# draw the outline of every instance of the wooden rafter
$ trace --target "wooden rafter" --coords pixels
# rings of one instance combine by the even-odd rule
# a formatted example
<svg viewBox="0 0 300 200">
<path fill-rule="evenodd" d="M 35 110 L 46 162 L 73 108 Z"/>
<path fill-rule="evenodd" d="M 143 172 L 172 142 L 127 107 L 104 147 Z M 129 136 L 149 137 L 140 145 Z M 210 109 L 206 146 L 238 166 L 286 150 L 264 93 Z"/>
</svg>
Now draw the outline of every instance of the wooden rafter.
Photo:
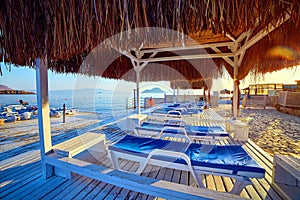
<svg viewBox="0 0 300 200">
<path fill-rule="evenodd" d="M 244 44 L 241 48 L 237 50 L 236 54 L 242 54 L 242 52 L 244 52 L 248 49 L 255 44 L 264 37 L 268 35 L 269 33 L 273 31 L 289 19 L 290 19 L 290 15 L 286 14 L 284 19 L 275 25 L 272 24 L 274 23 L 270 23 L 267 28 L 265 28 L 260 31 L 254 36 Z"/>
<path fill-rule="evenodd" d="M 233 61 L 228 57 L 223 57 L 223 58 L 229 65 L 233 67 L 234 65 Z M 211 47 L 211 49 L 218 53 L 221 53 L 221 49 L 220 51 L 217 47 Z"/>
<path fill-rule="evenodd" d="M 181 47 L 172 47 L 156 48 L 141 50 L 141 52 L 146 53 L 159 52 L 172 51 L 170 52 L 177 51 L 188 50 L 197 49 L 201 49 L 215 47 L 221 47 L 228 46 L 228 47 L 233 45 L 233 42 L 222 42 L 220 43 L 213 43 L 197 45 L 192 45 Z"/>
<path fill-rule="evenodd" d="M 140 59 L 139 62 L 151 62 L 168 61 L 173 61 L 186 59 L 187 60 L 192 59 L 196 59 L 213 58 L 220 58 L 229 57 L 233 57 L 234 54 L 232 53 L 217 53 L 215 54 L 207 54 L 191 55 L 173 56 L 168 57 L 150 58 Z"/>
</svg>

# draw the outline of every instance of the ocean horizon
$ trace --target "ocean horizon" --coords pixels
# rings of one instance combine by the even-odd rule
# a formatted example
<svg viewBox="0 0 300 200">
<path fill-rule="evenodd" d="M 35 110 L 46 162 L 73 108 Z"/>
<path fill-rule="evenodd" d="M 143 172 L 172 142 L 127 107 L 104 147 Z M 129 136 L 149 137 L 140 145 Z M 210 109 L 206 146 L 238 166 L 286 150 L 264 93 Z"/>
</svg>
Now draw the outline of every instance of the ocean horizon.
<svg viewBox="0 0 300 200">
<path fill-rule="evenodd" d="M 126 99 L 133 99 L 133 92 L 121 91 L 115 91 L 100 89 L 96 89 L 89 88 L 85 89 L 79 89 L 75 90 L 71 89 L 67 90 L 49 90 L 49 104 L 50 108 L 61 108 L 65 103 L 68 108 L 76 108 L 86 112 L 97 112 L 101 111 L 110 110 L 110 108 L 119 109 L 126 108 Z M 1 94 L 0 102 L 0 106 L 3 106 L 11 104 L 19 104 L 19 100 L 22 100 L 30 105 L 37 106 L 37 94 Z M 164 98 L 165 93 L 141 93 L 140 95 L 141 99 L 148 97 L 159 98 Z M 220 103 L 231 103 L 227 100 L 220 100 Z M 29 90 L 35 92 L 34 90 Z M 171 94 L 167 93 L 169 95 Z"/>
<path fill-rule="evenodd" d="M 120 91 L 113 91 L 101 89 L 79 89 L 75 90 L 55 90 L 49 91 L 49 108 L 62 108 L 64 103 L 67 109 L 77 109 L 82 112 L 92 112 L 96 113 L 99 118 L 104 119 L 112 118 L 118 119 L 127 116 L 136 112 L 133 108 L 129 109 L 127 107 L 127 99 L 133 99 L 133 93 Z M 19 104 L 19 100 L 22 100 L 32 106 L 37 106 L 37 94 L 21 94 L 17 95 L 2 94 L 0 100 L 0 106 L 4 106 L 12 104 Z M 143 102 L 143 98 L 149 97 L 158 98 L 164 98 L 164 93 L 141 93 L 141 102 Z M 229 100 L 221 100 L 220 98 L 219 103 L 222 104 L 229 104 L 232 102 Z"/>
<path fill-rule="evenodd" d="M 75 90 L 49 90 L 49 108 L 62 108 L 64 103 L 67 109 L 77 109 L 83 112 L 95 112 L 99 116 L 104 119 L 111 118 L 111 117 L 118 118 L 134 113 L 136 111 L 133 109 L 127 109 L 127 99 L 133 99 L 133 93 L 120 91 L 113 91 L 101 89 L 79 89 Z M 0 94 L 0 106 L 4 106 L 14 104 L 19 104 L 19 100 L 22 100 L 32 106 L 37 106 L 37 94 L 17 94 L 13 95 L 9 94 Z M 163 93 L 148 93 L 142 94 L 141 92 L 141 98 L 150 97 L 157 98 L 161 98 L 165 97 Z"/>
<path fill-rule="evenodd" d="M 116 92 L 100 89 L 82 89 L 78 90 L 57 90 L 49 91 L 49 108 L 62 108 L 64 103 L 67 109 L 77 108 L 79 111 L 88 112 L 94 112 L 98 114 L 109 115 L 113 114 L 115 112 L 126 114 L 127 113 L 126 104 L 126 98 L 128 98 L 130 94 L 122 92 Z M 1 99 L 0 102 L 1 106 L 12 104 L 19 104 L 19 100 L 22 100 L 30 105 L 35 106 L 37 105 L 37 94 L 28 94 L 24 95 L 20 94 L 21 95 L 1 95 Z"/>
</svg>

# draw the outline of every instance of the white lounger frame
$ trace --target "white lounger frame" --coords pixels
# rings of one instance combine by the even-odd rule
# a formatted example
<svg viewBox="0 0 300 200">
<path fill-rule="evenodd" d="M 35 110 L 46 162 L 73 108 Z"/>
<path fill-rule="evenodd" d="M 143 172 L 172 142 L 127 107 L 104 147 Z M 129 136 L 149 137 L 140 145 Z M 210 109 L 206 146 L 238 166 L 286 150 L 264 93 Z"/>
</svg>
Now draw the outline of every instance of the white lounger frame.
<svg viewBox="0 0 300 200">
<path fill-rule="evenodd" d="M 143 130 L 135 129 L 138 136 L 149 136 L 162 139 L 165 137 L 180 137 L 180 134 L 166 133 L 164 132 L 167 130 L 176 130 L 180 132 L 182 132 L 185 137 L 183 138 L 189 138 L 188 140 L 189 142 L 195 140 L 209 140 L 213 142 L 217 140 L 223 140 L 228 138 L 229 137 L 221 136 L 223 137 L 219 136 L 218 135 L 216 132 L 216 136 L 199 136 L 191 135 L 187 133 L 184 127 L 165 126 L 165 127 L 161 128 L 163 129 L 158 133 L 158 135 L 156 131 L 148 130 Z"/>
<path fill-rule="evenodd" d="M 181 110 L 182 111 L 184 111 L 185 107 L 184 109 L 180 109 L 172 110 L 168 111 L 166 114 L 162 113 L 157 113 L 153 112 L 152 115 L 152 116 L 163 117 L 164 117 L 166 121 L 168 119 L 172 118 L 170 119 L 178 118 L 182 119 L 183 118 L 192 118 L 194 117 L 199 118 L 202 113 L 196 113 L 186 114 L 182 114 Z"/>
<path fill-rule="evenodd" d="M 192 166 L 190 159 L 186 154 L 179 152 L 163 150 L 156 149 L 149 153 L 147 158 L 126 153 L 110 150 L 108 150 L 108 156 L 112 162 L 114 168 L 118 170 L 123 171 L 119 165 L 119 158 L 130 160 L 140 163 L 139 167 L 135 173 L 140 175 L 144 170 L 147 165 L 153 165 L 175 169 L 186 171 L 189 171 L 192 175 L 199 187 L 204 188 L 202 176 L 202 174 L 208 174 L 228 177 L 235 178 L 236 180 L 231 191 L 228 193 L 235 194 L 240 194 L 244 187 L 252 183 L 249 178 L 251 175 L 255 177 L 256 173 L 246 172 L 240 172 L 236 175 L 232 174 L 232 170 L 215 168 L 206 167 Z M 179 163 L 175 163 L 162 160 L 157 160 L 159 159 L 151 158 L 155 155 L 160 155 L 177 158 L 182 158 L 187 164 L 187 165 Z"/>
</svg>

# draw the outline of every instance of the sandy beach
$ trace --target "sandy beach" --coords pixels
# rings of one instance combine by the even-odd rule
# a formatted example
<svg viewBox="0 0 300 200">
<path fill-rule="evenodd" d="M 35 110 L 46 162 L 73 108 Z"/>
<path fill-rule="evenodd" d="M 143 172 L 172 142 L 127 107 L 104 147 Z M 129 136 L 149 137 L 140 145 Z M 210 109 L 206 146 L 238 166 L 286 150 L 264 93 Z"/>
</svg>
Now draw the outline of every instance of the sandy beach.
<svg viewBox="0 0 300 200">
<path fill-rule="evenodd" d="M 38 143 L 39 139 L 38 132 L 38 120 L 36 116 L 34 119 L 17 121 L 13 123 L 5 123 L 0 126 L 0 152 L 8 151 L 21 146 L 27 146 L 29 150 L 35 148 Z M 51 124 L 51 129 L 52 137 L 56 137 L 62 135 L 68 136 L 82 133 L 88 130 L 97 126 L 101 121 L 97 119 L 97 116 L 93 113 L 83 112 L 79 112 L 74 115 L 66 116 L 66 122 L 62 124 L 62 118 L 50 118 Z"/>
<path fill-rule="evenodd" d="M 300 157 L 300 117 L 288 114 L 283 113 L 278 111 L 272 107 L 267 107 L 266 109 L 252 108 L 241 108 L 238 119 L 243 122 L 247 123 L 249 126 L 249 138 L 268 153 L 273 156 L 275 154 L 289 155 L 297 157 Z M 219 105 L 219 108 L 214 108 L 216 112 L 224 118 L 228 119 L 232 117 L 231 105 Z"/>
<path fill-rule="evenodd" d="M 249 125 L 249 138 L 271 155 L 277 154 L 290 155 L 297 157 L 300 155 L 300 117 L 295 116 L 279 112 L 273 108 L 261 109 L 245 109 L 241 108 L 239 119 Z M 26 146 L 27 150 L 39 148 L 38 138 L 38 123 L 37 119 L 33 119 L 29 120 L 24 120 L 13 123 L 5 123 L 0 126 L 0 152 L 12 150 L 21 146 Z M 82 133 L 100 126 L 101 120 L 98 120 L 96 115 L 92 113 L 80 112 L 72 116 L 66 116 L 66 123 L 62 123 L 62 118 L 51 118 L 51 132 L 55 142 L 55 137 L 65 137 Z M 231 118 L 231 105 L 219 105 L 219 107 L 214 109 L 218 114 L 227 119 Z"/>
</svg>

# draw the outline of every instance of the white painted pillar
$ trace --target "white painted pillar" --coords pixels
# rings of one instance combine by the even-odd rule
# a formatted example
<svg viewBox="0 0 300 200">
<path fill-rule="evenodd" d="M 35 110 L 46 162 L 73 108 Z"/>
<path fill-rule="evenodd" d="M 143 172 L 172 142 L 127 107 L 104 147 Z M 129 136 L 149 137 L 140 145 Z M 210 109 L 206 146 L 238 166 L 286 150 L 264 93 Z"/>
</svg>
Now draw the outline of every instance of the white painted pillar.
<svg viewBox="0 0 300 200">
<path fill-rule="evenodd" d="M 144 67 L 149 63 L 147 62 L 145 62 L 141 64 L 139 61 L 136 61 L 130 57 L 129 57 L 131 61 L 133 66 L 136 73 L 136 84 L 137 100 L 137 113 L 139 116 L 140 112 L 140 73 Z M 142 57 L 143 53 L 139 52 L 141 51 L 136 51 L 137 58 L 140 60 Z M 150 56 L 154 56 L 155 55 L 154 53 Z"/>
<path fill-rule="evenodd" d="M 173 94 L 172 101 L 173 103 L 176 102 L 176 81 L 174 81 L 173 90 Z"/>
<path fill-rule="evenodd" d="M 209 87 L 208 89 L 208 103 L 211 107 L 211 97 L 210 92 L 211 92 Z"/>
<path fill-rule="evenodd" d="M 51 134 L 50 125 L 49 106 L 48 91 L 48 83 L 47 64 L 46 59 L 41 59 L 37 58 L 36 60 L 35 58 L 36 66 L 36 83 L 37 93 L 38 115 L 38 124 L 39 128 L 40 146 L 41 157 L 42 169 L 43 178 L 47 179 L 48 178 L 52 176 L 53 176 L 53 166 L 51 166 L 45 163 L 44 158 L 47 152 L 48 152 L 53 149 L 52 148 Z"/>
<path fill-rule="evenodd" d="M 238 56 L 236 56 L 238 55 L 234 56 L 234 75 L 233 79 L 234 83 L 232 84 L 234 84 L 233 91 L 233 119 L 237 119 L 238 111 L 237 104 L 238 106 L 238 82 L 237 84 L 238 78 Z"/>
<path fill-rule="evenodd" d="M 138 70 L 134 70 L 136 71 L 136 84 L 137 100 L 137 114 L 140 114 L 140 71 L 139 67 L 140 69 L 140 65 L 138 62 L 136 68 Z"/>
</svg>

